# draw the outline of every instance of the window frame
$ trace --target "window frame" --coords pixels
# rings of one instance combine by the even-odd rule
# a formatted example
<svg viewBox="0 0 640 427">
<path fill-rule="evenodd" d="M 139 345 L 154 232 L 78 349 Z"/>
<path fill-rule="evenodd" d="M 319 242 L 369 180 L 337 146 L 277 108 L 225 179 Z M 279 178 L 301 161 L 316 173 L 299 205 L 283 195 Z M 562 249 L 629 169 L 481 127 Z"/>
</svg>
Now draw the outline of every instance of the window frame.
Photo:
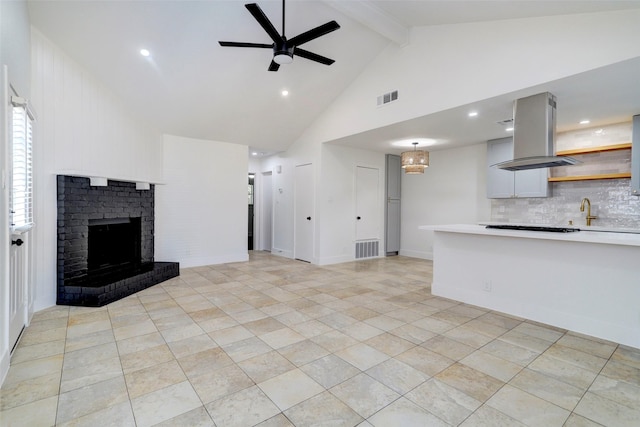
<svg viewBox="0 0 640 427">
<path fill-rule="evenodd" d="M 27 100 L 18 96 L 11 96 L 10 145 L 10 162 L 11 166 L 9 207 L 10 233 L 15 234 L 24 234 L 34 227 L 34 215 L 33 202 L 34 198 L 33 147 L 33 124 L 35 117 L 28 104 Z"/>
</svg>

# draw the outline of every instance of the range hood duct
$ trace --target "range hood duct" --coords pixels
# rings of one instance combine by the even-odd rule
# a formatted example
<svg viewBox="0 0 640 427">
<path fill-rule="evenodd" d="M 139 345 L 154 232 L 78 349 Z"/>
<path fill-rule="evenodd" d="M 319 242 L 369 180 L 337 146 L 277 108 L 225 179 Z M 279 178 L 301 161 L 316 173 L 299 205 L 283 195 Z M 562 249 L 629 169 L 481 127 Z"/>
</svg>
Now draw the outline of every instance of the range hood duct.
<svg viewBox="0 0 640 427">
<path fill-rule="evenodd" d="M 507 161 L 493 165 L 500 169 L 513 171 L 571 165 L 581 163 L 572 157 L 554 155 L 555 130 L 556 126 L 556 97 L 548 92 L 514 100 L 514 134 L 513 138 L 514 148 L 514 160 Z"/>
</svg>

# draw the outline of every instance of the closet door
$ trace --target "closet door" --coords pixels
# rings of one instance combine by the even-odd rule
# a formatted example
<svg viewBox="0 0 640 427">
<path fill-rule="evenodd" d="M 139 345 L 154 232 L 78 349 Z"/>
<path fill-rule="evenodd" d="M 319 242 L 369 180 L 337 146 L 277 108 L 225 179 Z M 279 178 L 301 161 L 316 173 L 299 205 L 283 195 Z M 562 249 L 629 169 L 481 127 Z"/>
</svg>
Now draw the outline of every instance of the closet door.
<svg viewBox="0 0 640 427">
<path fill-rule="evenodd" d="M 371 240 L 379 238 L 379 210 L 378 206 L 379 182 L 379 169 L 360 166 L 356 166 L 356 240 Z"/>
</svg>

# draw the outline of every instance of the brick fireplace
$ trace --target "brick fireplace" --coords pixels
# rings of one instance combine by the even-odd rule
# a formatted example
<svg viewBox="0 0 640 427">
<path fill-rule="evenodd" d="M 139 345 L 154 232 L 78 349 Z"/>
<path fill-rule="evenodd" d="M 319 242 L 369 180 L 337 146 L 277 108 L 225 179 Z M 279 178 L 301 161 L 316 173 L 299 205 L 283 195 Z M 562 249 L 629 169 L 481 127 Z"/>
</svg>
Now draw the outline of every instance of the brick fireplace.
<svg viewBox="0 0 640 427">
<path fill-rule="evenodd" d="M 147 190 L 136 190 L 136 183 L 109 180 L 107 186 L 91 186 L 90 178 L 59 175 L 57 179 L 58 216 L 57 293 L 57 305 L 102 306 L 179 275 L 179 264 L 174 262 L 154 262 L 154 185 Z"/>
</svg>

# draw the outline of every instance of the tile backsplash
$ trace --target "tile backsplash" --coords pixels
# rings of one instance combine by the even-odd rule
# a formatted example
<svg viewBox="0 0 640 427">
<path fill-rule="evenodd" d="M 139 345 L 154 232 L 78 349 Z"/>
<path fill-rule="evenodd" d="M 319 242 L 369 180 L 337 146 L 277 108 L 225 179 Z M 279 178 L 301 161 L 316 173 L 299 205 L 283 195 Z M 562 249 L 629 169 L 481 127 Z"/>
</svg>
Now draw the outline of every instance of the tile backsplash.
<svg viewBox="0 0 640 427">
<path fill-rule="evenodd" d="M 584 175 L 610 174 L 627 173 L 631 171 L 631 149 L 625 149 L 623 150 L 599 152 L 586 154 L 572 155 L 572 157 L 582 162 L 581 164 L 566 166 L 555 167 L 550 169 L 550 176 L 555 177 L 577 176 Z"/>
<path fill-rule="evenodd" d="M 592 222 L 593 226 L 640 229 L 640 197 L 631 194 L 629 178 L 604 180 L 557 182 L 551 184 L 553 197 L 541 198 L 492 199 L 491 204 L 491 221 L 507 223 L 566 225 L 571 221 L 578 226 L 584 226 L 586 213 L 579 210 L 582 199 L 586 197 L 590 198 L 592 215 L 599 217 Z"/>
<path fill-rule="evenodd" d="M 593 226 L 640 229 L 640 197 L 632 195 L 628 178 L 622 179 L 610 179 L 556 182 L 551 183 L 552 197 L 538 198 L 492 199 L 491 204 L 491 221 L 505 223 L 545 224 L 552 225 L 566 225 L 571 221 L 578 226 L 585 226 L 586 213 L 579 210 L 582 199 L 586 197 L 590 199 L 592 215 L 599 217 L 592 222 Z M 583 129 L 559 134 L 556 141 L 558 150 L 575 149 L 631 142 L 631 123 L 620 123 L 598 128 Z M 630 168 L 629 149 L 600 157 L 600 153 L 583 157 L 582 170 L 574 175 L 620 172 L 619 167 Z M 556 176 L 563 176 L 562 172 Z"/>
<path fill-rule="evenodd" d="M 632 123 L 631 121 L 597 127 L 593 127 L 577 130 L 565 132 L 559 132 L 556 137 L 556 145 L 555 147 L 557 151 L 604 146 L 631 142 Z"/>
</svg>

